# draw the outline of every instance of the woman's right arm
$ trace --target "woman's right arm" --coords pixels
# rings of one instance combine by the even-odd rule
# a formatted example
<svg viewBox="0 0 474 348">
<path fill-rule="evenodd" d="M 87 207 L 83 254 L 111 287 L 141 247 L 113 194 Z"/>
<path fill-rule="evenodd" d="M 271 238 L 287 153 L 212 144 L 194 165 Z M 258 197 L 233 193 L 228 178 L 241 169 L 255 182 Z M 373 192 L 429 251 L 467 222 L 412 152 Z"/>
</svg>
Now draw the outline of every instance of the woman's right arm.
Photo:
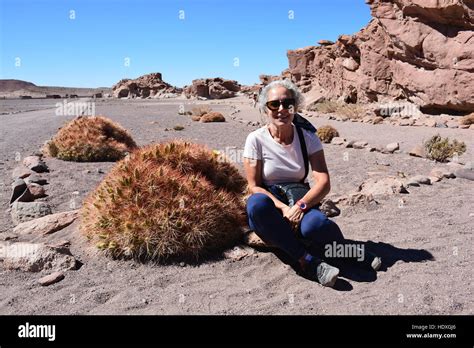
<svg viewBox="0 0 474 348">
<path fill-rule="evenodd" d="M 269 191 L 265 190 L 262 186 L 262 161 L 248 158 L 244 158 L 244 167 L 246 174 L 248 184 L 248 188 L 251 194 L 258 193 L 262 193 L 266 195 L 271 198 L 277 208 L 281 210 L 284 214 L 290 207 L 285 204 L 272 195 Z"/>
</svg>

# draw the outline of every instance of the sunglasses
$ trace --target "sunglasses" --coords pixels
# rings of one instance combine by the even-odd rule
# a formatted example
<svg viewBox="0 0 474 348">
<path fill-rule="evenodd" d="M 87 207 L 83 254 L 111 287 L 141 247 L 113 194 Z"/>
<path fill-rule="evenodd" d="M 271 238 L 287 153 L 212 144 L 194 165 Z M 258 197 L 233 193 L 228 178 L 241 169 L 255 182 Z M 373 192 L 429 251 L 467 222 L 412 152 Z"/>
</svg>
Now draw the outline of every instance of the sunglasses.
<svg viewBox="0 0 474 348">
<path fill-rule="evenodd" d="M 275 111 L 279 109 L 280 105 L 282 105 L 284 109 L 289 109 L 290 107 L 294 107 L 295 103 L 295 99 L 293 98 L 286 98 L 288 99 L 278 100 L 268 101 L 266 104 L 267 108 L 273 111 Z"/>
</svg>

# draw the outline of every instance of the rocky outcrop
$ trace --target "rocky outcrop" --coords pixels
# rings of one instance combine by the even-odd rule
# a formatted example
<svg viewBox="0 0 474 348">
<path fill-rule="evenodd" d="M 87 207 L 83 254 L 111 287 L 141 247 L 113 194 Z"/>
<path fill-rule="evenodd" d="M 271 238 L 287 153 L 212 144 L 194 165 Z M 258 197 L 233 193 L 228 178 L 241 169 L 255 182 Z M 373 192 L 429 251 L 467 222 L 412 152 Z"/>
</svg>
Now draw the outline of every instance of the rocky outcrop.
<svg viewBox="0 0 474 348">
<path fill-rule="evenodd" d="M 192 85 L 184 87 L 184 92 L 187 98 L 198 97 L 210 99 L 221 99 L 233 97 L 241 90 L 241 85 L 236 81 L 232 80 L 228 80 L 221 78 L 209 78 L 205 79 L 197 79 L 192 81 Z"/>
<path fill-rule="evenodd" d="M 153 73 L 141 76 L 136 79 L 122 79 L 112 87 L 113 96 L 117 98 L 166 98 L 180 95 L 182 93 L 182 89 L 173 86 L 163 81 L 161 73 Z"/>
<path fill-rule="evenodd" d="M 420 106 L 422 112 L 435 114 L 442 113 L 464 114 L 474 111 L 474 22 L 474 6 L 472 0 L 366 0 L 370 7 L 373 18 L 367 26 L 354 35 L 341 35 L 335 43 L 325 42 L 319 47 L 314 46 L 288 51 L 289 67 L 287 71 L 303 91 L 311 96 L 308 101 L 327 99 L 332 100 L 343 100 L 350 103 L 361 102 L 386 102 L 396 100 L 406 100 Z"/>
</svg>

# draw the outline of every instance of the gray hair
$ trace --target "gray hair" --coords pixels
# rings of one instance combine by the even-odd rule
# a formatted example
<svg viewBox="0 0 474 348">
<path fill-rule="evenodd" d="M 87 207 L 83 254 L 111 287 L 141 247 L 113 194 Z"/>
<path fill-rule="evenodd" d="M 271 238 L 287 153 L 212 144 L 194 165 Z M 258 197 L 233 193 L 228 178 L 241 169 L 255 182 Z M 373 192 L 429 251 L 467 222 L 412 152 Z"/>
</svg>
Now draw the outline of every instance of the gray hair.
<svg viewBox="0 0 474 348">
<path fill-rule="evenodd" d="M 263 88 L 260 93 L 258 101 L 259 109 L 261 113 L 265 114 L 267 109 L 266 104 L 268 100 L 268 92 L 272 89 L 276 87 L 283 87 L 290 91 L 291 95 L 295 100 L 295 113 L 304 103 L 304 98 L 302 94 L 296 85 L 288 79 L 284 79 L 282 80 L 277 80 L 270 83 Z"/>
</svg>

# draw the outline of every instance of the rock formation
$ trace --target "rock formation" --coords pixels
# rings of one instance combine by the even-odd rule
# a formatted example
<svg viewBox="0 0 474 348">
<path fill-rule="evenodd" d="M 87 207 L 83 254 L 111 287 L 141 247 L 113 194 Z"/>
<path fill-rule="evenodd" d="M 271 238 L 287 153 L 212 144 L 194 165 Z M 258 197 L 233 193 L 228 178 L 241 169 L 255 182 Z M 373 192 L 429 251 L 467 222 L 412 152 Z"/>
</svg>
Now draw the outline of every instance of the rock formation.
<svg viewBox="0 0 474 348">
<path fill-rule="evenodd" d="M 423 112 L 435 114 L 443 113 L 464 114 L 474 111 L 474 2 L 470 0 L 366 0 L 370 7 L 373 18 L 367 26 L 354 35 L 341 35 L 335 43 L 321 40 L 321 46 L 314 46 L 288 51 L 289 67 L 282 75 L 288 74 L 297 83 L 304 93 L 309 92 L 311 101 L 327 99 L 332 100 L 343 100 L 350 103 L 361 102 L 384 102 L 396 100 L 405 100 L 417 104 Z"/>
<path fill-rule="evenodd" d="M 163 81 L 161 73 L 153 73 L 141 76 L 135 79 L 122 79 L 112 87 L 114 97 L 121 98 L 146 98 L 150 97 L 155 98 L 165 98 L 177 96 L 182 93 L 182 89 L 173 86 Z"/>
<path fill-rule="evenodd" d="M 201 97 L 209 99 L 221 99 L 233 97 L 241 90 L 241 85 L 236 81 L 232 80 L 228 80 L 217 77 L 219 78 L 196 79 L 192 81 L 192 85 L 184 87 L 184 92 L 187 98 L 196 97 Z"/>
</svg>

